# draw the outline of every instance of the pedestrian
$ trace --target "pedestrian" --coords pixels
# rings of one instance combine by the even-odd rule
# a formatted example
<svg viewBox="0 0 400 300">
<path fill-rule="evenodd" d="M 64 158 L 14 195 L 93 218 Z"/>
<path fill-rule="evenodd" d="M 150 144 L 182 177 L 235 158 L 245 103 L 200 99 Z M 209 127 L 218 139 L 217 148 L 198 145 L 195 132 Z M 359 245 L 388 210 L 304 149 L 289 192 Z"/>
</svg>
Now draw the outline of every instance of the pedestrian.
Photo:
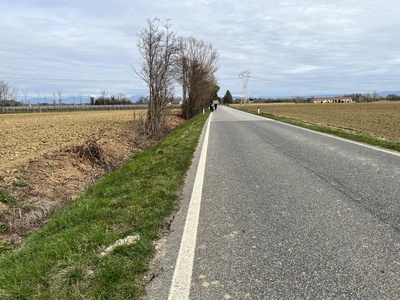
<svg viewBox="0 0 400 300">
<path fill-rule="evenodd" d="M 210 111 L 213 112 L 214 110 L 214 105 L 212 101 L 210 104 Z"/>
<path fill-rule="evenodd" d="M 214 105 L 214 109 L 216 112 L 217 108 L 217 103 L 215 101 Z"/>
</svg>

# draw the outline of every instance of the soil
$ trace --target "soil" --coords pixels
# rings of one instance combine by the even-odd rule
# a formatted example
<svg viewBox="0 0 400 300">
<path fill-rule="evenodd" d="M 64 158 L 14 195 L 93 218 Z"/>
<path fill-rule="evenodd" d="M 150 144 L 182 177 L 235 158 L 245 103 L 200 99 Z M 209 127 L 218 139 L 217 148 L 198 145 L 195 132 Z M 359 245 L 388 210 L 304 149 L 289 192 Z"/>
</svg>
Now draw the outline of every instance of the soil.
<svg viewBox="0 0 400 300">
<path fill-rule="evenodd" d="M 55 208 L 61 207 L 75 200 L 91 185 L 107 173 L 117 168 L 130 159 L 135 152 L 145 149 L 155 143 L 157 139 L 149 139 L 140 133 L 140 128 L 143 124 L 144 113 L 136 111 L 92 111 L 90 112 L 80 112 L 37 114 L 0 115 L 0 139 L 2 143 L 0 147 L 0 241 L 6 239 L 8 244 L 15 247 L 21 245 L 28 233 L 43 225 Z M 175 116 L 169 121 L 169 131 L 185 121 Z"/>
<path fill-rule="evenodd" d="M 379 101 L 367 103 L 344 103 L 322 104 L 284 104 L 280 103 L 276 104 L 255 104 L 243 107 L 252 110 L 256 110 L 259 105 L 262 112 L 296 119 L 304 121 L 336 128 L 347 130 L 354 133 L 361 133 L 387 140 L 394 141 L 400 141 L 400 112 L 400 101 Z"/>
</svg>

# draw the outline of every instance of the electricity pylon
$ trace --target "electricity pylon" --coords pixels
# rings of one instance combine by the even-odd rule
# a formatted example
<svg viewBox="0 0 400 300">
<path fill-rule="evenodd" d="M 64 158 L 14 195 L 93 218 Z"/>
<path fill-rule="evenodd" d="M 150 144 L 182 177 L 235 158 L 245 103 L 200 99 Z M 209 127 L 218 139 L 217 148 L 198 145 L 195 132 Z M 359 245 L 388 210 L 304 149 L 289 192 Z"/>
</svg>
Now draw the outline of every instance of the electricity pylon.
<svg viewBox="0 0 400 300">
<path fill-rule="evenodd" d="M 242 79 L 243 87 L 242 101 L 243 103 L 247 103 L 249 102 L 248 91 L 248 82 L 250 75 L 250 71 L 246 70 L 248 71 L 243 71 L 239 73 L 239 78 Z"/>
</svg>

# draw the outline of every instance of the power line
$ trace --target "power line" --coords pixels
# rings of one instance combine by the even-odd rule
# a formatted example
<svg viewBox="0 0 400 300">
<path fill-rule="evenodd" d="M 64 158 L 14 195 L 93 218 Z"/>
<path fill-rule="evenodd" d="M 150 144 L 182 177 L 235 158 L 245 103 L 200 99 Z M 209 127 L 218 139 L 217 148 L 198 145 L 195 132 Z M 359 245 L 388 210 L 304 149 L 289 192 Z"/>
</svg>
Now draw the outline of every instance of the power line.
<svg viewBox="0 0 400 300">
<path fill-rule="evenodd" d="M 140 84 L 134 82 L 134 80 L 130 81 L 131 80 L 126 80 L 104 79 L 82 79 L 60 78 L 46 78 L 24 77 L 6 77 L 0 76 L 0 79 L 15 80 L 23 80 L 36 81 L 45 82 L 66 83 L 102 83 L 123 84 L 132 84 L 138 86 L 140 86 Z"/>
</svg>

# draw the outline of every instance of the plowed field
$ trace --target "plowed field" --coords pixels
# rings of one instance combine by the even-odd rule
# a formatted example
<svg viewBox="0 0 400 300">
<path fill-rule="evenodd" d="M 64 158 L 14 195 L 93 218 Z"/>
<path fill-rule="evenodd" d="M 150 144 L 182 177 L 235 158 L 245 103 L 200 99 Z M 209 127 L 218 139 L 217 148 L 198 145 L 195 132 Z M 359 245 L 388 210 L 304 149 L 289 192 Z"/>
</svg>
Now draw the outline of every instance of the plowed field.
<svg viewBox="0 0 400 300">
<path fill-rule="evenodd" d="M 89 186 L 106 173 L 114 169 L 129 159 L 134 152 L 146 148 L 156 141 L 139 134 L 138 125 L 143 122 L 145 111 L 118 110 L 116 111 L 96 111 L 74 112 L 18 114 L 6 114 L 0 115 L 0 243 L 4 238 L 11 244 L 20 244 L 25 233 L 41 225 L 54 209 L 74 200 Z M 170 130 L 183 121 L 174 115 L 169 121 Z"/>
<path fill-rule="evenodd" d="M 102 111 L 80 112 L 46 113 L 18 114 L 10 114 L 0 115 L 0 171 L 14 166 L 44 154 L 59 150 L 71 145 L 80 143 L 95 135 L 103 134 L 103 138 L 109 140 L 115 140 L 121 138 L 121 135 L 129 131 L 133 132 L 134 116 L 133 110 L 123 110 L 119 111 Z"/>
<path fill-rule="evenodd" d="M 261 104 L 243 105 L 239 107 L 256 111 L 259 105 L 261 112 L 292 118 L 304 121 L 347 130 L 354 132 L 362 133 L 389 140 L 396 141 L 400 141 L 400 102 L 388 102 L 378 101 L 380 102 L 362 103 L 344 103 L 322 104 Z"/>
</svg>

